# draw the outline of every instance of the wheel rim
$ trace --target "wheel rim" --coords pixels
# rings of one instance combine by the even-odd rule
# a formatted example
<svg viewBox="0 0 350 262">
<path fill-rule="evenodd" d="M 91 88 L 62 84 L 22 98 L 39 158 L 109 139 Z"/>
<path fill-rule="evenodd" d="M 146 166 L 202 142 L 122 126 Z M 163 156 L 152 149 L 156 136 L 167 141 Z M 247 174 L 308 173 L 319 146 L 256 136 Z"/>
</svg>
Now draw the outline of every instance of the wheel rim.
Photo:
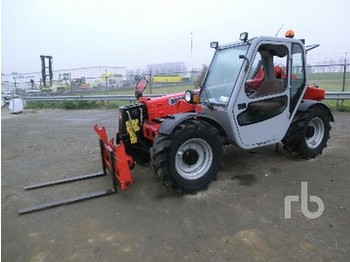
<svg viewBox="0 0 350 262">
<path fill-rule="evenodd" d="M 197 179 L 201 177 L 208 171 L 211 166 L 213 159 L 213 154 L 212 149 L 208 143 L 204 140 L 199 138 L 194 138 L 187 141 L 181 145 L 176 154 L 175 159 L 175 164 L 176 170 L 179 174 L 181 176 L 186 179 L 193 180 Z"/>
<path fill-rule="evenodd" d="M 324 124 L 321 118 L 317 117 L 314 117 L 309 123 L 307 127 L 306 134 L 306 143 L 309 148 L 313 149 L 319 146 L 321 143 L 323 139 L 325 130 Z"/>
</svg>

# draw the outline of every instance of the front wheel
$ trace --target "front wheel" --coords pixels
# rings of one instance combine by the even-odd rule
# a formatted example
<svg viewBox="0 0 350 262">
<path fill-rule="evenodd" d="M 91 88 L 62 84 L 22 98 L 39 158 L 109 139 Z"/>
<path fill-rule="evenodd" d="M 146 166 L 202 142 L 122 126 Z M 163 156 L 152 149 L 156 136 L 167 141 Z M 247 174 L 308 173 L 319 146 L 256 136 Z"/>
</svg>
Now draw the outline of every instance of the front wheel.
<svg viewBox="0 0 350 262">
<path fill-rule="evenodd" d="M 301 155 L 304 159 L 315 158 L 318 154 L 322 154 L 323 149 L 327 146 L 327 142 L 329 138 L 329 133 L 331 129 L 330 123 L 333 119 L 332 114 L 320 106 L 314 106 L 303 112 L 298 112 L 295 117 L 285 137 L 282 141 L 284 144 L 284 146 L 287 150 L 296 155 Z"/>
<path fill-rule="evenodd" d="M 151 159 L 157 178 L 168 188 L 175 190 L 180 190 L 186 192 L 195 192 L 205 188 L 211 181 L 216 179 L 217 174 L 223 164 L 223 141 L 217 129 L 210 125 L 200 120 L 188 120 L 175 128 L 174 132 L 170 135 L 158 134 L 151 149 Z"/>
</svg>

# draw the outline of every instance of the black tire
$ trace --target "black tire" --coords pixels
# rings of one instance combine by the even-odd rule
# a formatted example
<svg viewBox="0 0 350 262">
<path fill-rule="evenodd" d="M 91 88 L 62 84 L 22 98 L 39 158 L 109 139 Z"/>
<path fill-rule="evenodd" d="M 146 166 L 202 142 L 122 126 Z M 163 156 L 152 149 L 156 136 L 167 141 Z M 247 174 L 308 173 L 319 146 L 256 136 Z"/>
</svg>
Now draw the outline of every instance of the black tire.
<svg viewBox="0 0 350 262">
<path fill-rule="evenodd" d="M 296 156 L 300 156 L 306 159 L 314 158 L 318 155 L 323 153 L 323 149 L 327 147 L 327 142 L 329 138 L 329 133 L 331 129 L 330 123 L 333 119 L 331 113 L 322 106 L 316 106 L 318 105 L 310 107 L 307 111 L 301 111 L 297 112 L 283 140 L 284 148 Z"/>
<path fill-rule="evenodd" d="M 212 180 L 215 180 L 218 172 L 223 166 L 223 140 L 217 129 L 205 122 L 198 120 L 188 120 L 176 127 L 174 131 L 171 135 L 158 134 L 155 138 L 153 146 L 150 150 L 151 156 L 151 162 L 157 177 L 168 189 L 181 192 L 196 192 L 205 189 Z"/>
</svg>

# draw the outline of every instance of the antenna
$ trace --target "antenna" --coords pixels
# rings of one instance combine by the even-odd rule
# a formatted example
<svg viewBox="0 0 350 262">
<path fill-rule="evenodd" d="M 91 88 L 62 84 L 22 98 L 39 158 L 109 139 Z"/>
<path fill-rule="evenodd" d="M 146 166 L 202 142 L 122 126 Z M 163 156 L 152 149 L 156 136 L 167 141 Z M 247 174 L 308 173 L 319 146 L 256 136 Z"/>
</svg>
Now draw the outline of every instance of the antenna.
<svg viewBox="0 0 350 262">
<path fill-rule="evenodd" d="M 282 24 L 275 35 L 276 36 L 277 36 L 282 28 L 283 28 L 284 24 Z"/>
</svg>

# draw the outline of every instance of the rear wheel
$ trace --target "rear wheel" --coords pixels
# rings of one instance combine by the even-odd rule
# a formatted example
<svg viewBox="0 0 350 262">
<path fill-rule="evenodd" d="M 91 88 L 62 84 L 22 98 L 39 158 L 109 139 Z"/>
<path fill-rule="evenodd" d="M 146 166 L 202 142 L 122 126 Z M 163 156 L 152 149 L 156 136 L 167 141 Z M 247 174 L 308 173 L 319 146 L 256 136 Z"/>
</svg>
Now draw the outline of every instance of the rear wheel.
<svg viewBox="0 0 350 262">
<path fill-rule="evenodd" d="M 323 149 L 327 146 L 327 142 L 329 138 L 329 133 L 331 128 L 330 123 L 332 120 L 332 116 L 323 107 L 319 106 L 314 106 L 303 112 L 298 112 L 295 116 L 293 121 L 285 137 L 282 141 L 284 143 L 284 147 L 294 155 L 299 155 L 306 159 L 315 158 L 318 154 L 322 154 Z"/>
<path fill-rule="evenodd" d="M 197 120 L 188 120 L 176 127 L 172 135 L 168 135 L 160 134 L 156 136 L 151 152 L 151 159 L 157 178 L 168 188 L 174 190 L 178 190 L 186 192 L 195 192 L 205 188 L 213 180 L 215 180 L 218 172 L 223 165 L 222 156 L 223 158 L 223 141 L 217 129 L 207 123 Z"/>
</svg>

